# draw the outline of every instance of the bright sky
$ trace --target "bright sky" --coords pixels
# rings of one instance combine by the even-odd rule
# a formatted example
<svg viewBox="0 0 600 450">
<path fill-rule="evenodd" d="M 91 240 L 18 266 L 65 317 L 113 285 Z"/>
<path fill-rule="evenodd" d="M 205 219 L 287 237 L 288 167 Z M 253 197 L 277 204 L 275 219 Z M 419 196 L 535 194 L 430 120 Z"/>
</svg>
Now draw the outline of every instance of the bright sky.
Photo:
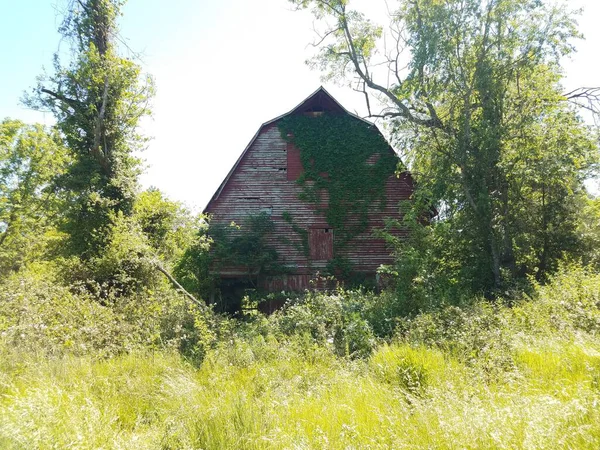
<svg viewBox="0 0 600 450">
<path fill-rule="evenodd" d="M 142 180 L 144 187 L 155 186 L 198 211 L 204 207 L 231 167 L 261 124 L 293 108 L 320 85 L 319 73 L 311 71 L 303 62 L 313 53 L 308 44 L 314 40 L 312 17 L 309 13 L 292 12 L 287 0 L 128 0 L 120 23 L 122 35 L 131 49 L 141 53 L 143 69 L 155 77 L 157 93 L 154 103 L 154 117 L 143 124 L 145 133 L 153 138 L 143 156 L 148 166 Z M 23 92 L 34 86 L 44 66 L 51 71 L 53 54 L 59 47 L 60 38 L 56 31 L 62 20 L 56 9 L 65 6 L 67 0 L 0 0 L 0 59 L 3 65 L 0 71 L 0 118 L 11 117 L 30 122 L 52 123 L 51 115 L 28 110 L 18 103 Z M 569 7 L 586 9 L 578 22 L 587 40 L 577 43 L 578 53 L 564 64 L 567 72 L 566 88 L 600 85 L 600 26 L 600 0 L 569 0 Z M 363 97 L 347 88 L 326 84 L 326 88 L 348 109 L 365 115 Z M 384 0 L 359 0 L 365 10 Z"/>
</svg>

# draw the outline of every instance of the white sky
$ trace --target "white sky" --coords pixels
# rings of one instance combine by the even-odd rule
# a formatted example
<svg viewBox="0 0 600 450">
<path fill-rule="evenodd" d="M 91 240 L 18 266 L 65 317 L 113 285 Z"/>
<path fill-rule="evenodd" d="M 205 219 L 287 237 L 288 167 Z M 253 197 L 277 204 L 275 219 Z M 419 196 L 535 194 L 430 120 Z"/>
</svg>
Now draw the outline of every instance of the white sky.
<svg viewBox="0 0 600 450">
<path fill-rule="evenodd" d="M 125 7 L 120 32 L 133 50 L 141 52 L 144 69 L 155 77 L 157 93 L 153 103 L 154 118 L 143 123 L 144 133 L 153 138 L 143 156 L 148 167 L 142 178 L 143 186 L 156 186 L 173 199 L 182 201 L 198 212 L 204 207 L 231 167 L 261 124 L 293 108 L 320 85 L 320 74 L 309 70 L 304 61 L 313 53 L 308 44 L 315 39 L 311 14 L 292 12 L 287 0 L 170 0 L 129 0 Z M 600 0 L 570 0 L 568 6 L 586 8 L 579 22 L 587 40 L 577 43 L 578 53 L 564 64 L 567 72 L 566 88 L 600 85 L 598 50 L 600 46 Z M 51 54 L 58 45 L 56 35 L 46 35 L 36 48 L 45 49 L 31 55 L 38 70 L 28 69 L 9 85 L 17 99 L 23 91 L 34 85 L 42 66 L 51 67 Z M 363 97 L 347 88 L 325 84 L 326 88 L 349 110 L 365 115 Z M 0 117 L 10 116 L 28 121 L 49 119 L 16 106 L 8 107 L 0 101 Z M 58 19 L 46 0 L 19 0 L 33 7 L 44 5 L 39 11 L 40 21 L 46 20 L 55 29 Z M 363 0 L 358 2 L 362 9 L 382 8 L 383 0 Z M 30 40 L 34 30 L 27 30 L 28 23 L 22 23 L 19 28 Z"/>
</svg>

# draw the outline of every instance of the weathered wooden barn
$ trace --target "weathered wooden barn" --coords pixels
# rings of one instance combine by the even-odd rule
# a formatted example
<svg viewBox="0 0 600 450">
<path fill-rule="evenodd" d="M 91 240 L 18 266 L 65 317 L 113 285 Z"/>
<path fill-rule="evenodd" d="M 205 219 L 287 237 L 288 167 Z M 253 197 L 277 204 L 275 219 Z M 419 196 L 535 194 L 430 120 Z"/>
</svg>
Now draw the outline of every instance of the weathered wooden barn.
<svg viewBox="0 0 600 450">
<path fill-rule="evenodd" d="M 392 263 L 390 251 L 383 239 L 374 234 L 375 230 L 383 227 L 386 218 L 401 219 L 399 202 L 410 198 L 413 191 L 413 180 L 408 172 L 397 171 L 400 161 L 375 125 L 345 110 L 324 88 L 320 88 L 290 111 L 263 124 L 238 159 L 203 211 L 211 216 L 211 226 L 230 227 L 234 223 L 234 233 L 243 233 L 252 217 L 268 218 L 270 225 L 262 243 L 276 256 L 277 270 L 254 267 L 229 260 L 213 267 L 220 279 L 232 285 L 246 283 L 249 275 L 255 276 L 260 288 L 270 291 L 295 291 L 309 288 L 316 275 L 331 274 L 342 278 L 350 274 L 373 280 L 380 265 Z"/>
</svg>

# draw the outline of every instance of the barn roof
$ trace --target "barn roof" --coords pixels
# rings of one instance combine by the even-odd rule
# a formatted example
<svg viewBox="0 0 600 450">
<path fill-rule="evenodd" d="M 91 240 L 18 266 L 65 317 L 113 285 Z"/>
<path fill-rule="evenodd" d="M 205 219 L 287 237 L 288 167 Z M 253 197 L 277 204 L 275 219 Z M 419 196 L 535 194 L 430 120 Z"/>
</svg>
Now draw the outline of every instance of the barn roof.
<svg viewBox="0 0 600 450">
<path fill-rule="evenodd" d="M 208 203 L 203 212 L 207 212 L 213 202 L 218 198 L 231 177 L 244 157 L 264 128 L 289 115 L 301 113 L 308 111 L 326 111 L 344 113 L 364 122 L 371 126 L 375 126 L 374 124 L 348 111 L 321 85 L 319 88 L 305 99 L 298 105 L 288 112 L 277 117 L 262 124 L 233 166 Z"/>
</svg>

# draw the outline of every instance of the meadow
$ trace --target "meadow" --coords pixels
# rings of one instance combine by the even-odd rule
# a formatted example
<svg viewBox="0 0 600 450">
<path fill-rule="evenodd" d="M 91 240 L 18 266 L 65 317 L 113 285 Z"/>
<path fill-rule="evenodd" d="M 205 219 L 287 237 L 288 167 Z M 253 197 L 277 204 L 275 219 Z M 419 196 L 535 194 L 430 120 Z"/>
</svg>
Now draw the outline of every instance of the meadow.
<svg viewBox="0 0 600 450">
<path fill-rule="evenodd" d="M 136 336 L 126 324 L 136 320 L 132 300 L 127 315 L 75 296 L 57 288 L 52 293 L 43 280 L 14 280 L 2 290 L 0 333 L 0 448 L 13 449 L 235 449 L 524 448 L 531 449 L 582 448 L 597 449 L 600 445 L 600 276 L 579 267 L 562 270 L 547 286 L 537 286 L 532 294 L 511 302 L 475 300 L 469 305 L 443 307 L 396 321 L 393 335 L 384 339 L 373 334 L 369 306 L 391 300 L 391 295 L 341 290 L 328 293 L 307 293 L 270 317 L 254 316 L 239 320 L 197 316 L 192 327 L 168 340 L 166 332 L 187 307 L 172 305 L 146 323 L 145 332 Z M 189 343 L 195 329 L 195 346 Z"/>
</svg>

